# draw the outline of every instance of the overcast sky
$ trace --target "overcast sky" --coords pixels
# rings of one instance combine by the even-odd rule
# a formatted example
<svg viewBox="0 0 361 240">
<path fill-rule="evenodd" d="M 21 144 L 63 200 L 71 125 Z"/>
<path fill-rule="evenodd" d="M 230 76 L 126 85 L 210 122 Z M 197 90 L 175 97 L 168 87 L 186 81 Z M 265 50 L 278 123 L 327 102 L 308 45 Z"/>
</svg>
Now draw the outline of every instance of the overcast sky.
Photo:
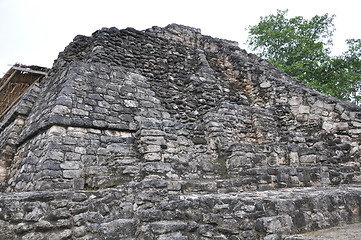
<svg viewBox="0 0 361 240">
<path fill-rule="evenodd" d="M 194 27 L 201 28 L 204 35 L 238 41 L 241 48 L 247 48 L 244 44 L 247 38 L 246 28 L 259 22 L 259 17 L 275 13 L 277 9 L 283 10 L 288 9 L 290 17 L 299 16 L 310 18 L 316 14 L 321 15 L 326 13 L 337 15 L 334 21 L 336 29 L 334 40 L 333 53 L 337 55 L 346 50 L 344 41 L 349 38 L 361 38 L 361 17 L 359 0 L 345 0 L 341 1 L 321 0 L 304 0 L 300 1 L 284 0 L 224 0 L 218 1 L 210 0 L 109 0 L 0 0 L 0 73 L 1 77 L 9 69 L 11 65 L 17 62 L 29 65 L 38 65 L 46 67 L 51 67 L 59 52 L 63 50 L 77 34 L 88 35 L 103 27 L 116 27 L 120 29 L 131 27 L 142 30 L 155 26 L 163 27 L 171 23 L 176 23 Z"/>
</svg>

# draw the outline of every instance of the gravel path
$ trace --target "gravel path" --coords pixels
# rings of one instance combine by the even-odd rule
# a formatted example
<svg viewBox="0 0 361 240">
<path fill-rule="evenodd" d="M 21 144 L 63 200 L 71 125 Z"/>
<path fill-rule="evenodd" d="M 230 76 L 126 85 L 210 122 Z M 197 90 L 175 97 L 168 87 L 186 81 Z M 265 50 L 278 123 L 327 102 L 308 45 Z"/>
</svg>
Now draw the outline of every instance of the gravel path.
<svg viewBox="0 0 361 240">
<path fill-rule="evenodd" d="M 298 235 L 296 236 L 300 236 L 313 239 L 314 240 L 360 240 L 361 238 L 361 223 L 355 223 L 357 224 L 353 224 L 336 227 L 328 229 L 321 230 L 304 234 Z"/>
</svg>

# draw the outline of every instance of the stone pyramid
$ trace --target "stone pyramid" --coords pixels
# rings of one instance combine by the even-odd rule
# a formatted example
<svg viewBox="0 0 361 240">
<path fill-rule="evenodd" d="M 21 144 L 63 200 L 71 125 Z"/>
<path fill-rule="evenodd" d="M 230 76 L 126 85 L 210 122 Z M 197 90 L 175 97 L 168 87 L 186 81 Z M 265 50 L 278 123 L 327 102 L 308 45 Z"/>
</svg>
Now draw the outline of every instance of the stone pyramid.
<svg viewBox="0 0 361 240">
<path fill-rule="evenodd" d="M 202 35 L 199 29 L 173 24 L 163 28 L 155 27 L 145 30 L 105 28 L 95 32 L 90 37 L 78 36 L 59 55 L 47 77 L 31 86 L 16 105 L 9 111 L 0 124 L 0 171 L 2 175 L 2 193 L 0 197 L 0 239 L 172 239 L 176 240 L 215 239 L 298 239 L 294 234 L 360 221 L 361 191 L 359 180 L 361 153 L 361 108 L 318 93 L 279 70 L 267 61 L 240 49 L 237 43 Z"/>
</svg>

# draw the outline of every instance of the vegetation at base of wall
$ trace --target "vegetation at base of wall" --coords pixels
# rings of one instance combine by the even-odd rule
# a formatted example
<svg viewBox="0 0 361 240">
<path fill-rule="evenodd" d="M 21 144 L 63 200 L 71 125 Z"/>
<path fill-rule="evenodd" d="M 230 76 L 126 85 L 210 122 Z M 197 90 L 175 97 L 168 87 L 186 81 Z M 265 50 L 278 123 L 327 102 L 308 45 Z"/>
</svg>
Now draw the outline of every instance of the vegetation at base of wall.
<svg viewBox="0 0 361 240">
<path fill-rule="evenodd" d="M 248 37 L 247 44 L 262 57 L 266 58 L 276 66 L 291 76 L 316 89 L 325 94 L 333 96 L 342 100 L 350 101 L 356 104 L 361 104 L 361 39 L 347 39 L 348 50 L 339 56 L 331 56 L 332 37 L 335 30 L 333 22 L 335 15 L 330 16 L 327 14 L 320 16 L 316 15 L 309 20 L 299 16 L 291 18 L 287 18 L 288 9 L 284 11 L 278 10 L 276 15 L 272 14 L 261 18 L 258 24 L 248 28 Z"/>
</svg>

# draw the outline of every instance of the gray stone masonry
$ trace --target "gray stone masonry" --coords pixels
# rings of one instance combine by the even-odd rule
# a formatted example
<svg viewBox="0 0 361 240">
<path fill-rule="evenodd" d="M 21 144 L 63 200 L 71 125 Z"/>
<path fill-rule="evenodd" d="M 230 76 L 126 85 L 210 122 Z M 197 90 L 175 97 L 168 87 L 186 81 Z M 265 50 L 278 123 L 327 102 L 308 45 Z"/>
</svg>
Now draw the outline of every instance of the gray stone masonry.
<svg viewBox="0 0 361 240">
<path fill-rule="evenodd" d="M 339 225 L 347 222 L 360 221 L 361 187 L 284 189 L 265 191 L 256 191 L 221 193 L 180 193 L 173 190 L 176 183 L 159 179 L 150 179 L 135 183 L 131 183 L 118 188 L 100 190 L 50 191 L 14 193 L 10 195 L 4 195 L 0 197 L 0 239 L 139 239 L 187 239 L 191 240 L 222 239 L 282 239 L 293 240 L 301 238 L 289 237 L 290 233 L 307 231 Z"/>
<path fill-rule="evenodd" d="M 78 36 L 60 53 L 47 77 L 30 88 L 0 123 L 0 204 L 0 239 L 141 239 L 145 240 L 242 239 L 288 240 L 297 238 L 296 234 L 360 221 L 361 107 L 320 94 L 280 71 L 267 61 L 240 49 L 237 43 L 202 35 L 199 29 L 173 24 L 163 28 L 155 27 L 142 31 L 131 29 L 104 28 L 88 36 Z"/>
</svg>

